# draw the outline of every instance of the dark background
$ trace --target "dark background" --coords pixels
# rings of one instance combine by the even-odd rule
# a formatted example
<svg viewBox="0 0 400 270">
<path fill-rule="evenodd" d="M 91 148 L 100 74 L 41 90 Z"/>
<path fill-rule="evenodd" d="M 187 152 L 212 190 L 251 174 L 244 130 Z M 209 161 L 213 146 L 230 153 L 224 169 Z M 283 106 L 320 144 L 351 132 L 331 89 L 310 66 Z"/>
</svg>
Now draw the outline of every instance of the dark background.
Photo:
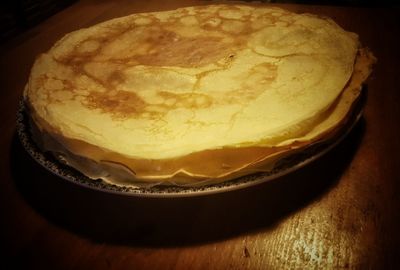
<svg viewBox="0 0 400 270">
<path fill-rule="evenodd" d="M 11 0 L 0 1 L 0 42 L 4 41 L 17 34 L 35 25 L 69 5 L 77 0 Z"/>
</svg>

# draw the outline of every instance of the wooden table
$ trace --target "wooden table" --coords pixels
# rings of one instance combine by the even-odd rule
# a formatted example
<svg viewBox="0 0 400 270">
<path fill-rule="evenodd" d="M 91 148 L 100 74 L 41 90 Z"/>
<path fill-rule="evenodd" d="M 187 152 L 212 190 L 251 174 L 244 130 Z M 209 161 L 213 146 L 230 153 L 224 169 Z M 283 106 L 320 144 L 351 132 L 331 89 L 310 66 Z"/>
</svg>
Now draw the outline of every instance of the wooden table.
<svg viewBox="0 0 400 270">
<path fill-rule="evenodd" d="M 24 266 L 28 269 L 289 269 L 367 269 L 387 269 L 399 266 L 400 216 L 400 126 L 399 9 L 387 8 L 361 8 L 295 5 L 278 5 L 296 12 L 309 12 L 330 16 L 346 29 L 358 33 L 362 42 L 371 48 L 379 60 L 368 84 L 368 96 L 363 119 L 340 145 L 327 155 L 311 165 L 278 180 L 243 190 L 208 196 L 172 199 L 126 197 L 88 190 L 66 182 L 53 176 L 32 161 L 23 150 L 15 134 L 15 112 L 32 64 L 36 55 L 47 50 L 52 44 L 66 33 L 111 18 L 135 12 L 161 10 L 195 4 L 204 4 L 212 1 L 97 1 L 85 0 L 76 3 L 32 29 L 2 45 L 0 81 L 1 152 L 0 197 L 0 241 L 6 266 Z"/>
</svg>

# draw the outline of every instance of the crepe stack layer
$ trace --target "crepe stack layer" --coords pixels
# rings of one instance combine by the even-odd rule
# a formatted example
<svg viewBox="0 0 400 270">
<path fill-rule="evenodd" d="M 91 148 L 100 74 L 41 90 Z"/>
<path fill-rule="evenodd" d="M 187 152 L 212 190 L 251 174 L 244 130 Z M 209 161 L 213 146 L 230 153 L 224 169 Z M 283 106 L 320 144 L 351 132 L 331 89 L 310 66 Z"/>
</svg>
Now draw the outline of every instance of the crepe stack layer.
<svg viewBox="0 0 400 270">
<path fill-rule="evenodd" d="M 329 19 L 309 14 L 297 14 L 281 9 L 262 6 L 228 5 L 213 5 L 182 8 L 171 11 L 135 14 L 112 20 L 67 34 L 46 53 L 39 56 L 34 64 L 24 95 L 31 120 L 33 137 L 43 150 L 50 151 L 65 162 L 92 178 L 99 178 L 118 185 L 138 185 L 145 183 L 199 184 L 221 181 L 251 173 L 271 170 L 277 160 L 334 136 L 347 121 L 364 82 L 370 73 L 374 58 L 368 50 L 360 48 L 357 35 L 346 31 Z"/>
</svg>

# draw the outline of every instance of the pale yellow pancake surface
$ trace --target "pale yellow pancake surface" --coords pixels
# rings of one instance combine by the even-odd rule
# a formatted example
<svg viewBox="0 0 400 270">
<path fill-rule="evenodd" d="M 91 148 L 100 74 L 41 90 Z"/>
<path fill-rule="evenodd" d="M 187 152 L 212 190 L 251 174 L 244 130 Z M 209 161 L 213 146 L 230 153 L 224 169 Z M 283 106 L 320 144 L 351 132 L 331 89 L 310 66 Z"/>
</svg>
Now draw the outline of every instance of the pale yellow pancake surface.
<svg viewBox="0 0 400 270">
<path fill-rule="evenodd" d="M 102 152 L 113 153 L 106 158 L 131 168 L 119 159 L 112 160 L 115 155 L 134 160 L 172 160 L 210 150 L 262 147 L 284 147 L 296 141 L 308 141 L 330 129 L 345 116 L 332 116 L 331 124 L 322 124 L 352 76 L 359 45 L 356 34 L 345 31 L 331 20 L 308 14 L 295 14 L 281 9 L 258 6 L 230 5 L 189 7 L 171 11 L 137 14 L 112 20 L 68 34 L 35 61 L 25 95 L 32 113 L 32 117 L 39 129 L 50 134 L 70 152 L 101 162 L 101 155 L 89 148 L 98 147 Z M 357 80 L 356 90 L 367 75 Z M 203 174 L 196 171 L 197 175 L 207 175 L 206 167 Z M 259 159 L 269 155 L 267 150 Z M 158 173 L 147 172 L 152 177 Z M 76 145 L 70 141 L 83 142 Z M 167 172 L 168 177 L 175 173 Z"/>
</svg>

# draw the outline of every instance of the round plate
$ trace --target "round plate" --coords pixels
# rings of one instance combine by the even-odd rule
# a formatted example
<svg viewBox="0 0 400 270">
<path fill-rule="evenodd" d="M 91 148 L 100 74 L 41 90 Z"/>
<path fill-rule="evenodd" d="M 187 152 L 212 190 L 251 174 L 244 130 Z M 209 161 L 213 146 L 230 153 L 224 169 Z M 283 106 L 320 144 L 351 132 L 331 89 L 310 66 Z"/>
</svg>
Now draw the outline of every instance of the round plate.
<svg viewBox="0 0 400 270">
<path fill-rule="evenodd" d="M 105 192 L 134 196 L 159 197 L 175 197 L 204 195 L 229 191 L 244 188 L 275 179 L 298 169 L 321 157 L 344 139 L 361 117 L 362 113 L 363 102 L 359 101 L 353 111 L 352 115 L 340 134 L 330 140 L 315 144 L 303 150 L 278 161 L 271 171 L 253 174 L 220 183 L 194 187 L 166 185 L 158 185 L 150 187 L 123 187 L 111 184 L 99 179 L 95 180 L 89 178 L 73 168 L 60 162 L 49 153 L 43 152 L 39 149 L 32 139 L 30 131 L 29 121 L 23 100 L 21 102 L 17 114 L 17 132 L 22 145 L 32 158 L 38 163 L 53 174 L 66 180 L 84 187 Z"/>
</svg>

